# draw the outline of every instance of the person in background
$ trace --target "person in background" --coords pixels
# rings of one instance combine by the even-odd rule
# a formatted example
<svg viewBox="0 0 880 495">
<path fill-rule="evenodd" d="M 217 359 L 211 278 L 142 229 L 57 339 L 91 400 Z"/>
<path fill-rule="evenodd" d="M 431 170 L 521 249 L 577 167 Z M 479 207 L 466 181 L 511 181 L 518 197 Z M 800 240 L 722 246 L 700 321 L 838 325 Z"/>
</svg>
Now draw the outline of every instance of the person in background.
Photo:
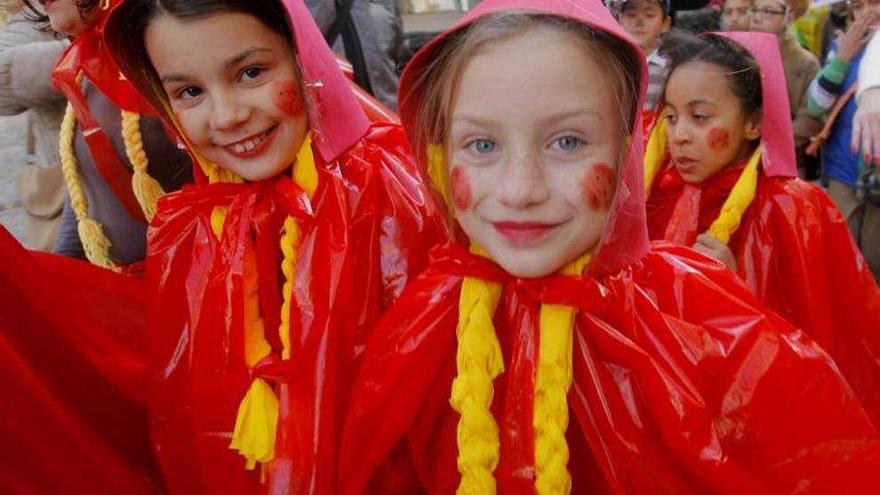
<svg viewBox="0 0 880 495">
<path fill-rule="evenodd" d="M 880 165 L 880 35 L 876 31 L 866 49 L 859 75 L 857 97 L 858 110 L 854 119 L 851 147 L 855 150 L 861 150 L 866 156 L 870 156 L 870 161 L 875 167 Z"/>
<path fill-rule="evenodd" d="M 805 161 L 803 157 L 803 150 L 811 137 L 817 133 L 821 127 L 821 122 L 811 117 L 805 108 L 805 97 L 808 87 L 820 68 L 817 58 L 810 52 L 798 44 L 788 29 L 796 18 L 796 11 L 800 11 L 804 0 L 755 0 L 750 11 L 751 17 L 750 30 L 761 31 L 777 35 L 785 73 L 787 91 L 793 122 L 793 129 L 799 169 L 804 176 Z"/>
<path fill-rule="evenodd" d="M 723 31 L 748 31 L 750 27 L 750 15 L 749 11 L 751 7 L 751 0 L 726 0 L 723 4 L 720 19 L 720 26 Z"/>
<path fill-rule="evenodd" d="M 857 196 L 857 187 L 864 160 L 857 149 L 853 149 L 853 125 L 857 107 L 856 99 L 852 97 L 855 93 L 858 74 L 865 54 L 865 47 L 871 33 L 876 31 L 880 21 L 880 0 L 855 0 L 849 3 L 853 18 L 846 32 L 840 36 L 830 52 L 828 61 L 809 87 L 807 98 L 807 109 L 812 116 L 826 121 L 821 152 L 824 182 L 832 199 L 847 219 L 852 234 L 863 253 L 876 278 L 880 277 L 880 206 Z"/>
<path fill-rule="evenodd" d="M 643 112 L 654 113 L 658 104 L 666 78 L 666 60 L 657 50 L 661 36 L 671 28 L 672 24 L 669 0 L 625 0 L 621 6 L 619 21 L 624 30 L 638 43 L 648 58 L 649 83 L 647 96 L 642 108 Z"/>
<path fill-rule="evenodd" d="M 58 148 L 58 139 L 65 102 L 65 97 L 53 87 L 51 79 L 52 68 L 69 42 L 57 39 L 27 19 L 19 2 L 6 2 L 18 4 L 5 6 L 11 13 L 6 26 L 0 33 L 0 115 L 16 115 L 30 110 L 29 124 L 34 133 L 40 163 L 28 165 L 21 171 L 19 192 L 25 212 L 25 241 L 30 248 L 45 251 L 51 250 L 57 236 L 64 196 Z"/>
<path fill-rule="evenodd" d="M 368 82 L 358 81 L 367 90 L 392 109 L 397 109 L 398 63 L 403 45 L 403 26 L 396 0 L 306 0 L 306 4 L 319 27 L 334 50 L 345 54 L 357 69 L 357 61 L 352 59 L 362 55 Z M 351 53 L 351 44 L 344 41 L 345 29 L 355 33 L 361 53 Z"/>
</svg>

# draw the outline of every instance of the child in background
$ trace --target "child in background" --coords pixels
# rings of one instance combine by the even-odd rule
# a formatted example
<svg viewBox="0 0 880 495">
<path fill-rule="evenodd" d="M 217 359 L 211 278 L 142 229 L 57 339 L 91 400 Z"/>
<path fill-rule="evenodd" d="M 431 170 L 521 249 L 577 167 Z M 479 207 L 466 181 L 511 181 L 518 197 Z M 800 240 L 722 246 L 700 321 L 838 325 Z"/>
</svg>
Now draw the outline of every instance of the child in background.
<svg viewBox="0 0 880 495">
<path fill-rule="evenodd" d="M 751 7 L 751 0 L 724 0 L 720 18 L 720 28 L 725 31 L 748 31 L 750 27 L 750 15 L 749 11 Z"/>
<path fill-rule="evenodd" d="M 417 54 L 403 75 L 400 96 L 402 122 L 461 233 L 460 242 L 435 249 L 429 269 L 410 284 L 368 340 L 351 403 L 340 455 L 339 482 L 341 494 L 392 493 L 684 494 L 869 493 L 877 486 L 877 442 L 874 428 L 825 352 L 779 317 L 761 308 L 750 293 L 722 265 L 685 247 L 648 245 L 641 176 L 642 149 L 639 110 L 648 76 L 642 54 L 598 1 L 484 0 L 457 24 Z"/>
<path fill-rule="evenodd" d="M 874 421 L 880 424 L 880 367 L 873 358 L 880 348 L 880 294 L 861 256 L 850 237 L 840 213 L 822 190 L 797 178 L 787 102 L 782 87 L 782 67 L 774 38 L 762 33 L 732 33 L 728 35 L 674 36 L 664 42 L 672 67 L 665 93 L 665 118 L 655 130 L 648 145 L 646 168 L 648 225 L 651 238 L 691 246 L 722 261 L 742 278 L 764 304 L 807 332 L 829 352 L 854 388 Z"/>
<path fill-rule="evenodd" d="M 619 21 L 624 29 L 639 45 L 648 57 L 649 83 L 647 97 L 643 106 L 643 111 L 650 114 L 654 114 L 661 95 L 666 76 L 666 60 L 657 50 L 661 36 L 671 28 L 672 22 L 669 0 L 625 0 L 622 5 Z"/>
</svg>

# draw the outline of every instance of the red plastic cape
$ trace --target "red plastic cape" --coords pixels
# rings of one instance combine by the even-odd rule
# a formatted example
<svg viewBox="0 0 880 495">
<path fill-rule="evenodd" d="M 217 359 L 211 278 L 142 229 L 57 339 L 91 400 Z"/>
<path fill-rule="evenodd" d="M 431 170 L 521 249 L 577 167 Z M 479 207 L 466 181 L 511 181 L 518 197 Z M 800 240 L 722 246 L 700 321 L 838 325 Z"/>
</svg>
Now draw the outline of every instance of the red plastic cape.
<svg viewBox="0 0 880 495">
<path fill-rule="evenodd" d="M 738 264 L 738 274 L 755 293 L 761 302 L 804 330 L 828 351 L 855 390 L 875 424 L 880 425 L 880 326 L 880 294 L 867 266 L 852 240 L 845 220 L 824 191 L 795 177 L 794 151 L 777 42 L 768 43 L 764 35 L 737 33 L 730 36 L 755 54 L 761 66 L 765 106 L 762 142 L 765 155 L 755 197 L 729 244 Z M 697 235 L 706 231 L 718 215 L 741 171 L 742 166 L 731 166 L 700 184 L 685 184 L 675 167 L 669 166 L 668 160 L 656 177 L 647 206 L 650 238 L 692 246 Z"/>
<path fill-rule="evenodd" d="M 0 270 L 0 385 L 4 397 L 0 409 L 0 430 L 4 446 L 0 454 L 0 494 L 50 494 L 122 493 L 136 495 L 163 493 L 162 483 L 148 438 L 142 341 L 145 308 L 149 292 L 142 281 L 69 258 L 27 251 L 4 229 L 0 228 L 0 251 L 5 269 Z"/>
<path fill-rule="evenodd" d="M 501 283 L 504 289 L 493 321 L 503 350 L 506 371 L 495 381 L 492 411 L 500 429 L 501 459 L 495 474 L 499 493 L 534 494 L 533 392 L 537 361 L 539 304 L 560 303 L 578 308 L 574 332 L 574 384 L 568 396 L 572 419 L 567 433 L 571 454 L 569 465 L 576 493 L 603 494 L 873 493 L 878 481 L 877 433 L 848 386 L 823 350 L 784 320 L 763 309 L 743 285 L 716 262 L 685 248 L 648 245 L 642 182 L 642 120 L 636 115 L 628 153 L 619 168 L 616 195 L 606 230 L 583 277 L 514 278 L 457 245 L 435 250 L 427 272 L 411 283 L 373 333 L 367 345 L 351 401 L 340 453 L 339 486 L 342 493 L 454 493 L 458 483 L 456 429 L 458 416 L 449 403 L 456 362 L 456 336 L 461 280 L 468 276 Z M 422 157 L 427 143 L 418 143 L 416 104 L 424 97 L 415 83 L 446 38 L 484 15 L 504 11 L 527 11 L 566 17 L 626 41 L 635 55 L 640 53 L 600 2 L 563 0 L 484 0 L 414 57 L 401 80 L 401 118 Z M 640 94 L 644 97 L 647 75 L 643 60 Z"/>
<path fill-rule="evenodd" d="M 574 331 L 574 384 L 568 396 L 572 420 L 567 435 L 571 453 L 569 464 L 575 494 L 775 494 L 876 493 L 880 456 L 875 431 L 858 402 L 823 350 L 804 334 L 759 306 L 753 295 L 720 265 L 686 248 L 656 247 L 639 261 L 607 277 L 516 279 L 459 246 L 436 249 L 428 271 L 412 283 L 384 319 L 367 345 L 343 438 L 339 474 L 341 494 L 454 493 L 458 483 L 456 435 L 457 413 L 448 405 L 455 366 L 459 292 L 463 277 L 471 276 L 504 284 L 494 323 L 504 354 L 506 371 L 496 381 L 492 411 L 500 428 L 501 460 L 495 472 L 499 493 L 535 494 L 532 419 L 539 305 L 543 303 L 567 304 L 579 309 Z"/>
<path fill-rule="evenodd" d="M 411 278 L 425 267 L 429 248 L 446 239 L 446 229 L 427 187 L 422 182 L 399 124 L 374 122 L 385 112 L 380 106 L 369 110 L 369 118 L 301 0 L 283 1 L 292 25 L 306 96 L 319 187 L 311 199 L 286 174 L 268 180 L 242 184 L 208 184 L 205 176 L 196 174 L 197 183 L 162 198 L 148 235 L 147 277 L 159 290 L 158 308 L 151 313 L 148 347 L 153 391 L 150 413 L 152 433 L 167 484 L 173 493 L 334 493 L 338 439 L 354 368 L 370 329 Z M 229 447 L 238 407 L 254 375 L 275 385 L 281 404 L 274 459 L 264 470 L 246 471 L 244 459 Z M 283 223 L 287 216 L 295 217 L 300 228 L 291 312 L 291 360 L 282 360 L 277 329 L 281 318 L 282 286 L 280 239 Z M 245 279 L 257 272 L 259 302 L 273 356 L 249 371 L 244 358 L 244 325 Z M 122 70 L 146 96 L 163 105 L 152 84 L 124 53 L 117 54 Z M 122 24 L 124 4 L 108 19 L 107 44 L 115 47 L 114 37 L 127 35 Z M 212 231 L 211 218 L 216 207 L 228 207 L 220 239 Z M 173 116 L 164 115 L 172 128 Z M 245 262 L 255 258 L 253 268 Z"/>
</svg>

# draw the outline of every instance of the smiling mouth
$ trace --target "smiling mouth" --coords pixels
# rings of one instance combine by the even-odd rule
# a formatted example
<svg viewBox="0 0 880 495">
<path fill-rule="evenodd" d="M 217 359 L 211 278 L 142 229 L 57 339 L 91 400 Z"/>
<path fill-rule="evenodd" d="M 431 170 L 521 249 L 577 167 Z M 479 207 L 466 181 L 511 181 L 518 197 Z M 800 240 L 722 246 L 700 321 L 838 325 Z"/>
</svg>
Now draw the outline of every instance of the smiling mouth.
<svg viewBox="0 0 880 495">
<path fill-rule="evenodd" d="M 239 158 L 250 158 L 258 155 L 265 151 L 274 136 L 279 125 L 276 125 L 264 132 L 230 144 L 222 146 L 227 152 Z"/>
<path fill-rule="evenodd" d="M 493 222 L 492 224 L 496 231 L 510 243 L 516 245 L 529 245 L 542 240 L 561 224 L 555 223 L 525 222 L 501 221 L 503 222 Z"/>
</svg>

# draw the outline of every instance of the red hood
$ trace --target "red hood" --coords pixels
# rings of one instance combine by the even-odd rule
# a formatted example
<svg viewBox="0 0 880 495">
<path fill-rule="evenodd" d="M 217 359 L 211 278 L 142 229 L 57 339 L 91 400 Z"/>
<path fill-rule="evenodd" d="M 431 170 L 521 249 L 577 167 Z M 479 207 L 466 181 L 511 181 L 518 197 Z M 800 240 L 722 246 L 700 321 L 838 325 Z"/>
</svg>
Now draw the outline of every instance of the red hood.
<svg viewBox="0 0 880 495">
<path fill-rule="evenodd" d="M 484 0 L 462 18 L 459 22 L 432 41 L 415 55 L 402 75 L 399 96 L 401 119 L 421 161 L 425 165 L 424 155 L 428 143 L 417 143 L 416 124 L 417 102 L 423 99 L 415 83 L 424 66 L 434 58 L 434 52 L 453 33 L 464 28 L 483 16 L 503 11 L 524 11 L 565 17 L 607 33 L 626 42 L 639 56 L 642 61 L 639 95 L 639 109 L 644 98 L 647 81 L 647 68 L 640 50 L 630 39 L 599 0 Z M 587 271 L 594 275 L 611 273 L 641 258 L 648 248 L 648 238 L 646 229 L 642 165 L 643 161 L 642 120 L 637 118 L 634 127 L 626 157 L 620 168 L 618 187 L 608 224 L 598 249 Z"/>
<path fill-rule="evenodd" d="M 278 0 L 284 6 L 294 39 L 292 43 L 297 49 L 299 65 L 302 73 L 313 141 L 324 161 L 332 161 L 362 138 L 368 130 L 370 123 L 352 91 L 332 52 L 327 45 L 320 31 L 302 0 Z M 155 106 L 173 129 L 177 128 L 163 92 L 153 79 L 151 73 L 121 48 L 125 44 L 117 42 L 129 36 L 124 23 L 127 2 L 121 1 L 113 9 L 107 20 L 104 38 L 111 54 L 117 62 L 123 75 L 130 80 L 137 90 Z"/>
<path fill-rule="evenodd" d="M 720 32 L 715 34 L 729 38 L 744 47 L 756 58 L 761 74 L 763 103 L 762 134 L 761 142 L 764 150 L 762 168 L 766 176 L 797 177 L 797 171 L 790 105 L 786 88 L 786 81 L 777 36 L 769 33 L 737 32 Z"/>
</svg>

